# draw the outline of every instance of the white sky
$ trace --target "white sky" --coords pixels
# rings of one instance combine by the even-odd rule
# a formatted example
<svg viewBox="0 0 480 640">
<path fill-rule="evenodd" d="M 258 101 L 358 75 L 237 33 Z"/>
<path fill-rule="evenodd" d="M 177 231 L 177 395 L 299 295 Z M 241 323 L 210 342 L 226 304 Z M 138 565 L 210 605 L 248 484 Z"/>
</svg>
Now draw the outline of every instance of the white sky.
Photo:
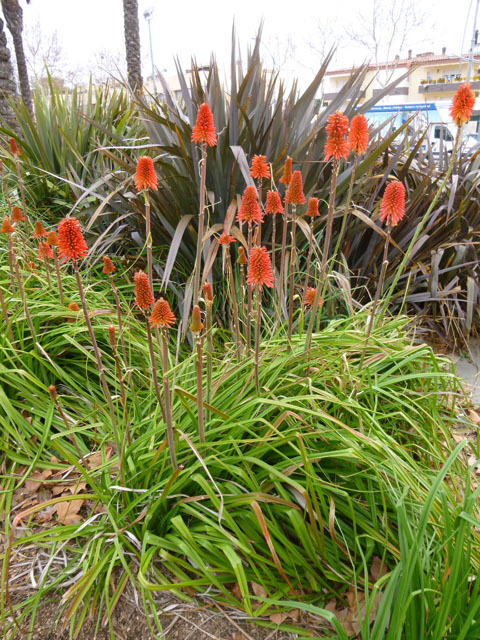
<svg viewBox="0 0 480 640">
<path fill-rule="evenodd" d="M 150 73 L 148 30 L 143 14 L 144 10 L 153 6 L 152 31 L 154 58 L 158 68 L 167 70 L 166 76 L 174 72 L 173 55 L 179 55 L 184 68 L 188 68 L 193 53 L 200 64 L 208 63 L 210 51 L 214 51 L 219 62 L 229 63 L 232 21 L 235 17 L 237 35 L 245 58 L 246 47 L 256 33 L 260 20 L 264 17 L 263 53 L 268 61 L 268 51 L 278 51 L 289 38 L 297 46 L 294 55 L 284 65 L 299 76 L 304 84 L 318 66 L 318 58 L 306 42 L 318 40 L 318 22 L 341 29 L 360 8 L 366 7 L 371 0 L 283 0 L 139 0 L 140 33 L 145 76 Z M 121 0 L 33 0 L 29 6 L 23 1 L 25 29 L 39 21 L 46 34 L 56 29 L 68 63 L 88 69 L 95 52 L 103 49 L 123 54 L 123 9 Z M 432 7 L 421 32 L 405 49 L 412 48 L 415 53 L 431 50 L 439 54 L 443 45 L 447 47 L 447 53 L 459 53 L 468 11 L 472 4 L 465 39 L 464 52 L 468 51 L 473 25 L 474 0 L 418 0 L 417 5 L 424 9 Z M 339 48 L 336 66 L 359 64 L 369 54 L 350 45 Z"/>
</svg>

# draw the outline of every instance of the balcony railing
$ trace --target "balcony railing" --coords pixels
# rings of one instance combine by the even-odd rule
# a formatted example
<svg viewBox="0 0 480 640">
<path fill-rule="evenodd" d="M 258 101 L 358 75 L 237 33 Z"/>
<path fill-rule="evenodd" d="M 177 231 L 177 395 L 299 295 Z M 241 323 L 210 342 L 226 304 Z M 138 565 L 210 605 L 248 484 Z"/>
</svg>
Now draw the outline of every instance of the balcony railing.
<svg viewBox="0 0 480 640">
<path fill-rule="evenodd" d="M 457 77 L 453 80 L 449 80 L 442 78 L 436 80 L 422 81 L 418 89 L 419 93 L 453 93 L 465 82 L 465 78 L 461 77 Z M 480 76 L 473 76 L 471 83 L 472 90 L 480 90 Z"/>
</svg>

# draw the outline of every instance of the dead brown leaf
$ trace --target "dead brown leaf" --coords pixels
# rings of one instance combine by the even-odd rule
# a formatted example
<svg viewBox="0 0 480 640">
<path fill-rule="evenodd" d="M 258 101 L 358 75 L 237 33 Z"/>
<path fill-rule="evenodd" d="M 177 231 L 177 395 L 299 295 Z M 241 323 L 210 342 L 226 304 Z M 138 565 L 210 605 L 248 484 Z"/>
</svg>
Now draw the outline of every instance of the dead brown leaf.
<svg viewBox="0 0 480 640">
<path fill-rule="evenodd" d="M 78 514 L 85 500 L 77 500 L 61 502 L 57 504 L 57 516 L 60 523 L 65 525 L 72 524 L 80 522 L 83 518 Z"/>
<path fill-rule="evenodd" d="M 370 575 L 373 581 L 373 582 L 377 582 L 380 577 L 382 577 L 388 573 L 388 570 L 384 562 L 383 563 L 380 557 L 374 556 L 371 567 L 370 571 Z"/>
<path fill-rule="evenodd" d="M 50 469 L 46 469 L 40 472 L 36 470 L 30 474 L 28 478 L 25 482 L 25 487 L 28 492 L 32 493 L 36 493 L 42 485 L 54 472 Z"/>
</svg>

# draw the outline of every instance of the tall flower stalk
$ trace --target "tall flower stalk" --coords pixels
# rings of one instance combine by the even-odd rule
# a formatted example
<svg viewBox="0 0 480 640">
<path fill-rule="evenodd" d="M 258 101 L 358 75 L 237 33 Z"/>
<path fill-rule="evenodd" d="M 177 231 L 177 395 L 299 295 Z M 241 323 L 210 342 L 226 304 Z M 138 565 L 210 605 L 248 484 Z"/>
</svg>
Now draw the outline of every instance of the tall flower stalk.
<svg viewBox="0 0 480 640">
<path fill-rule="evenodd" d="M 19 158 L 21 153 L 16 142 L 14 138 L 10 138 L 10 150 L 15 160 L 15 164 L 18 181 L 19 190 L 20 190 L 23 213 L 25 220 L 25 225 L 28 233 L 28 217 L 25 198 L 24 188 L 19 166 Z"/>
<path fill-rule="evenodd" d="M 285 196 L 285 205 L 292 205 L 291 249 L 290 255 L 289 276 L 289 293 L 288 316 L 288 340 L 289 348 L 291 348 L 291 342 L 293 326 L 293 308 L 294 286 L 294 274 L 296 262 L 296 207 L 306 202 L 305 196 L 303 192 L 302 176 L 300 171 L 295 171 L 292 176 L 290 183 Z"/>
<path fill-rule="evenodd" d="M 121 448 L 117 425 L 116 414 L 106 378 L 101 356 L 88 312 L 84 290 L 78 266 L 78 260 L 82 259 L 88 255 L 88 249 L 83 236 L 80 224 L 75 217 L 66 217 L 59 223 L 57 231 L 59 256 L 66 261 L 71 260 L 73 265 L 74 272 L 80 297 L 83 313 L 96 359 L 97 368 L 104 396 L 108 405 L 117 450 L 120 452 Z"/>
<path fill-rule="evenodd" d="M 239 267 L 240 277 L 240 288 L 241 294 L 240 303 L 241 301 L 240 311 L 243 324 L 246 331 L 247 323 L 245 305 L 245 266 L 248 265 L 248 259 L 243 246 L 239 247 L 237 262 Z"/>
<path fill-rule="evenodd" d="M 5 301 L 2 293 L 1 286 L 0 289 L 0 305 L 2 312 L 2 313 L 7 330 L 9 338 L 12 343 L 14 342 L 14 336 L 12 330 Z"/>
<path fill-rule="evenodd" d="M 259 379 L 259 360 L 260 338 L 261 316 L 261 307 L 262 287 L 265 286 L 271 288 L 274 286 L 274 277 L 270 259 L 266 247 L 254 246 L 250 254 L 249 259 L 247 278 L 247 284 L 251 290 L 256 290 L 255 330 L 255 344 L 254 367 L 255 381 L 257 392 L 260 390 Z"/>
<path fill-rule="evenodd" d="M 167 330 L 177 321 L 167 301 L 161 298 L 154 304 L 149 321 L 153 328 L 154 327 L 161 330 L 162 349 L 162 370 L 163 374 L 162 378 L 164 394 L 165 412 L 166 430 L 172 465 L 174 470 L 178 468 L 175 448 L 173 426 L 173 420 L 170 395 L 170 388 L 168 375 L 169 367 L 169 355 L 167 337 Z M 150 343 L 152 342 L 150 336 Z"/>
<path fill-rule="evenodd" d="M 284 288 L 285 270 L 286 246 L 288 226 L 288 205 L 286 204 L 283 216 L 281 251 L 279 275 L 279 290 L 280 294 L 279 315 L 279 321 L 281 318 L 281 309 L 283 304 L 283 300 L 285 296 Z M 280 183 L 284 184 L 287 190 L 292 178 L 292 158 L 288 156 L 285 163 L 284 170 Z"/>
<path fill-rule="evenodd" d="M 205 283 L 202 287 L 206 311 L 205 315 L 206 319 L 206 338 L 207 346 L 206 350 L 207 356 L 207 372 L 206 395 L 207 403 L 210 403 L 211 399 L 212 383 L 213 361 L 213 349 L 212 320 L 213 294 L 211 286 L 209 283 Z"/>
<path fill-rule="evenodd" d="M 226 260 L 228 285 L 230 290 L 230 305 L 232 310 L 237 356 L 240 361 L 242 354 L 242 344 L 239 319 L 238 307 L 235 289 L 234 275 L 232 266 L 229 246 L 236 241 L 234 237 L 225 232 L 220 237 L 218 242 L 222 246 Z"/>
<path fill-rule="evenodd" d="M 250 169 L 250 176 L 257 180 L 258 192 L 258 199 L 260 204 L 260 208 L 262 208 L 262 180 L 270 178 L 270 171 L 269 166 L 266 162 L 266 156 L 260 155 L 254 155 Z M 258 225 L 258 243 L 261 244 L 261 229 L 262 221 L 260 221 Z"/>
<path fill-rule="evenodd" d="M 137 190 L 142 191 L 144 196 L 146 229 L 145 228 L 147 248 L 147 270 L 150 287 L 153 289 L 153 268 L 152 245 L 151 222 L 150 202 L 148 189 L 158 190 L 158 180 L 154 168 L 153 159 L 148 156 L 143 156 L 138 158 L 136 172 L 134 180 Z"/>
<path fill-rule="evenodd" d="M 332 233 L 338 171 L 340 160 L 348 158 L 349 148 L 348 143 L 345 137 L 348 132 L 349 123 L 348 118 L 339 112 L 335 112 L 329 116 L 326 130 L 328 135 L 326 144 L 324 150 L 325 155 L 324 160 L 327 161 L 333 157 L 333 163 L 329 197 L 326 230 L 322 258 L 320 267 L 319 282 L 317 287 L 315 300 L 313 304 L 306 336 L 305 349 L 310 352 L 313 331 L 315 324 L 319 300 L 324 297 L 326 282 L 326 269 L 330 248 Z"/>
<path fill-rule="evenodd" d="M 318 198 L 312 197 L 309 198 L 307 211 L 305 215 L 310 217 L 309 232 L 309 247 L 307 256 L 307 260 L 304 284 L 303 291 L 303 298 L 305 298 L 308 287 L 310 271 L 311 259 L 313 251 L 314 219 L 320 215 L 318 207 Z"/>
<path fill-rule="evenodd" d="M 199 205 L 199 209 L 197 237 L 197 245 L 194 280 L 194 288 L 193 303 L 197 304 L 200 294 L 200 282 L 201 258 L 203 250 L 204 228 L 204 223 L 206 188 L 207 150 L 207 146 L 216 146 L 217 142 L 217 137 L 213 119 L 213 115 L 207 103 L 202 103 L 199 107 L 196 123 L 192 130 L 192 141 L 201 145 L 200 178 Z"/>
<path fill-rule="evenodd" d="M 15 283 L 15 259 L 13 247 L 13 242 L 12 235 L 15 231 L 15 229 L 11 223 L 9 219 L 8 215 L 5 214 L 3 218 L 2 224 L 0 228 L 0 233 L 6 234 L 8 238 L 7 242 L 8 248 L 8 257 L 10 280 L 10 285 L 13 294 L 16 290 Z"/>
<path fill-rule="evenodd" d="M 51 248 L 53 256 L 56 276 L 59 295 L 60 303 L 63 308 L 64 305 L 64 299 L 63 288 L 59 265 L 57 254 L 58 240 L 57 235 L 55 231 L 50 231 L 47 235 L 47 243 Z"/>
<path fill-rule="evenodd" d="M 205 442 L 204 412 L 203 407 L 203 374 L 202 370 L 203 356 L 203 345 L 202 332 L 204 328 L 201 318 L 201 311 L 199 305 L 194 305 L 192 313 L 192 319 L 190 327 L 194 340 L 196 355 L 196 373 L 197 395 L 197 412 L 199 439 L 201 443 Z"/>
<path fill-rule="evenodd" d="M 115 271 L 115 267 L 110 257 L 105 255 L 102 259 L 104 265 L 102 270 L 104 274 L 108 276 L 114 297 L 115 301 L 117 320 L 119 331 L 124 367 L 128 369 L 128 378 L 130 386 L 132 388 L 131 373 L 128 367 L 128 362 L 126 349 L 124 336 L 124 332 L 120 302 L 117 289 L 113 278 L 113 274 Z"/>
</svg>

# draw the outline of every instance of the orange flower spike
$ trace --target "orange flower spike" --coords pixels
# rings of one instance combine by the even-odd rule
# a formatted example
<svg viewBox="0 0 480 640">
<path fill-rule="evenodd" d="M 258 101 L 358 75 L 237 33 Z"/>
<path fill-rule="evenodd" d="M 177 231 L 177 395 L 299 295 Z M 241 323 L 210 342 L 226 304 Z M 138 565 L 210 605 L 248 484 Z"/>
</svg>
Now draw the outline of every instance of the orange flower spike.
<svg viewBox="0 0 480 640">
<path fill-rule="evenodd" d="M 455 124 L 460 127 L 470 120 L 475 104 L 475 97 L 470 87 L 470 84 L 464 83 L 457 90 L 453 98 L 452 104 L 450 108 L 450 114 Z"/>
<path fill-rule="evenodd" d="M 10 221 L 7 215 L 4 215 L 2 223 L 0 230 L 1 233 L 11 233 L 15 231 L 15 230 Z"/>
<path fill-rule="evenodd" d="M 39 259 L 43 260 L 45 258 L 49 259 L 53 259 L 53 253 L 50 247 L 47 242 L 40 242 L 39 245 L 39 249 L 38 253 Z"/>
<path fill-rule="evenodd" d="M 236 220 L 242 222 L 248 222 L 249 226 L 253 222 L 258 224 L 264 219 L 258 202 L 256 188 L 252 185 L 248 185 L 245 190 L 242 197 L 241 205 L 237 214 Z"/>
<path fill-rule="evenodd" d="M 102 270 L 104 274 L 105 274 L 109 275 L 114 273 L 115 269 L 115 267 L 109 256 L 103 256 L 102 258 L 104 265 Z"/>
<path fill-rule="evenodd" d="M 88 255 L 88 248 L 83 236 L 80 223 L 75 217 L 68 217 L 59 222 L 58 229 L 58 255 L 65 260 L 62 261 L 81 259 Z"/>
<path fill-rule="evenodd" d="M 285 197 L 285 204 L 290 204 L 299 205 L 303 204 L 307 201 L 303 192 L 303 186 L 301 172 L 297 170 L 293 172 L 292 178 L 288 187 Z"/>
<path fill-rule="evenodd" d="M 108 328 L 109 342 L 112 349 L 115 349 L 116 345 L 116 340 L 115 327 L 111 324 Z"/>
<path fill-rule="evenodd" d="M 154 299 L 148 280 L 148 276 L 143 271 L 139 271 L 134 274 L 134 279 L 136 286 L 136 293 L 135 304 L 139 309 L 144 310 L 150 307 L 154 303 Z"/>
<path fill-rule="evenodd" d="M 10 150 L 11 154 L 16 156 L 20 156 L 21 154 L 16 141 L 13 137 L 10 137 L 9 142 Z"/>
<path fill-rule="evenodd" d="M 217 242 L 221 245 L 228 245 L 232 243 L 236 242 L 236 240 L 234 236 L 230 235 L 226 232 L 223 232 L 219 238 Z"/>
<path fill-rule="evenodd" d="M 247 283 L 254 288 L 256 286 L 261 287 L 264 285 L 267 287 L 272 288 L 274 284 L 273 273 L 269 255 L 265 246 L 260 247 L 256 246 L 252 248 L 249 263 L 247 274 Z"/>
<path fill-rule="evenodd" d="M 306 215 L 311 217 L 315 217 L 320 215 L 319 211 L 318 206 L 319 199 L 314 197 L 310 197 L 308 201 L 308 206 L 307 210 Z"/>
<path fill-rule="evenodd" d="M 237 264 L 242 265 L 246 265 L 248 264 L 248 260 L 246 254 L 245 255 L 245 250 L 243 246 L 239 246 L 239 253 L 237 261 Z"/>
<path fill-rule="evenodd" d="M 348 143 L 353 153 L 360 155 L 366 152 L 368 145 L 369 138 L 368 121 L 362 113 L 353 117 L 350 125 L 350 129 L 348 137 Z"/>
<path fill-rule="evenodd" d="M 68 306 L 69 310 L 76 312 L 78 312 L 81 310 L 76 302 L 70 302 Z"/>
<path fill-rule="evenodd" d="M 253 178 L 258 179 L 266 178 L 266 179 L 270 177 L 270 170 L 268 165 L 266 162 L 266 156 L 260 155 L 254 155 L 252 161 L 250 169 L 250 174 Z"/>
<path fill-rule="evenodd" d="M 288 155 L 284 166 L 284 172 L 282 177 L 279 181 L 280 183 L 288 185 L 290 182 L 292 178 L 292 158 Z"/>
<path fill-rule="evenodd" d="M 196 143 L 207 144 L 207 146 L 216 146 L 217 142 L 217 137 L 214 124 L 213 115 L 208 104 L 203 102 L 199 107 L 196 123 L 192 130 L 192 141 Z"/>
<path fill-rule="evenodd" d="M 208 282 L 203 285 L 202 289 L 204 296 L 206 302 L 213 302 L 213 293 L 211 285 Z"/>
<path fill-rule="evenodd" d="M 276 214 L 283 213 L 284 211 L 280 196 L 278 192 L 273 190 L 268 190 L 266 196 L 265 213 L 270 214 Z"/>
<path fill-rule="evenodd" d="M 57 246 L 58 244 L 58 239 L 57 235 L 55 231 L 49 231 L 47 235 L 47 244 L 50 246 Z"/>
<path fill-rule="evenodd" d="M 405 214 L 405 188 L 403 184 L 397 180 L 394 180 L 387 185 L 380 207 L 380 212 L 379 216 L 381 221 L 386 221 L 386 224 L 394 226 L 398 224 L 403 218 Z"/>
<path fill-rule="evenodd" d="M 328 122 L 326 129 L 328 135 L 324 150 L 325 156 L 324 160 L 327 161 L 333 156 L 335 160 L 346 159 L 349 153 L 349 147 L 345 137 L 348 132 L 349 122 L 347 117 L 340 112 L 336 111 L 328 117 Z"/>
<path fill-rule="evenodd" d="M 307 287 L 306 293 L 303 301 L 303 305 L 311 309 L 313 306 L 317 290 L 315 289 L 317 288 Z M 318 303 L 318 307 L 320 307 L 321 306 L 323 302 L 321 296 Z"/>
<path fill-rule="evenodd" d="M 19 207 L 15 205 L 12 208 L 12 222 L 18 223 L 16 222 L 24 221 L 25 219 Z"/>
<path fill-rule="evenodd" d="M 155 304 L 152 311 L 149 321 L 152 327 L 156 327 L 165 328 L 170 328 L 176 321 L 175 315 L 173 313 L 170 308 L 168 301 L 162 298 L 160 298 Z"/>
<path fill-rule="evenodd" d="M 140 191 L 144 189 L 148 189 L 157 190 L 158 180 L 154 168 L 153 159 L 148 156 L 142 156 L 138 158 L 136 172 L 134 180 L 137 190 Z"/>
<path fill-rule="evenodd" d="M 204 326 L 201 319 L 201 311 L 199 305 L 194 305 L 192 312 L 192 321 L 190 327 L 191 333 L 198 333 L 203 330 Z"/>
<path fill-rule="evenodd" d="M 35 224 L 33 238 L 47 237 L 47 232 L 43 225 L 41 221 L 36 221 Z"/>
</svg>

